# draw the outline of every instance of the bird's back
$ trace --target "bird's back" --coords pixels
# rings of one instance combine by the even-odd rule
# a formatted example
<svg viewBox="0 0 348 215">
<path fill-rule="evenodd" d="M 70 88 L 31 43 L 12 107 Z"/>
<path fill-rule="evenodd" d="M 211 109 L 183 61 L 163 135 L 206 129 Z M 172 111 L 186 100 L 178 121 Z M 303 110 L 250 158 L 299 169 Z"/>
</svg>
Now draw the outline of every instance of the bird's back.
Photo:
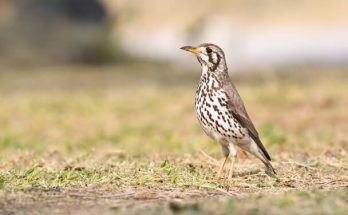
<svg viewBox="0 0 348 215">
<path fill-rule="evenodd" d="M 247 112 L 243 102 L 237 90 L 229 77 L 226 77 L 224 81 L 223 87 L 229 98 L 228 103 L 228 109 L 233 113 L 233 117 L 240 123 L 243 128 L 247 129 L 249 135 L 262 151 L 267 159 L 271 160 L 269 154 L 260 140 L 258 132 L 255 127 Z"/>
</svg>

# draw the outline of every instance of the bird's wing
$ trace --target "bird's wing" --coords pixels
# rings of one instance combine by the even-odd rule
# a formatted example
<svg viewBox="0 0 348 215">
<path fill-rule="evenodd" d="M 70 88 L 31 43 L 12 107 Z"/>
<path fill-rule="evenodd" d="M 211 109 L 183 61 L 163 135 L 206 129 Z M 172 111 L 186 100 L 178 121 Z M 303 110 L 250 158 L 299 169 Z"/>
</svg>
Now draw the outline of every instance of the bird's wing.
<svg viewBox="0 0 348 215">
<path fill-rule="evenodd" d="M 261 141 L 259 137 L 259 135 L 248 114 L 246 110 L 242 100 L 238 92 L 235 87 L 229 79 L 224 85 L 224 89 L 227 94 L 229 98 L 228 105 L 228 107 L 231 111 L 233 115 L 242 126 L 248 130 L 249 135 L 255 142 L 265 155 L 268 160 L 272 160 L 271 159 L 269 155 Z"/>
</svg>

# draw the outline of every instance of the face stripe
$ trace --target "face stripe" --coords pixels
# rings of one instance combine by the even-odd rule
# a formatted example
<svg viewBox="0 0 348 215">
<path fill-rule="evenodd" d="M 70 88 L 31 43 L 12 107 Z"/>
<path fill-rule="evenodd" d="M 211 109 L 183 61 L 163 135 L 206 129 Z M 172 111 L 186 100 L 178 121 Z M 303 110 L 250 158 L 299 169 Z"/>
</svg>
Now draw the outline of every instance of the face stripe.
<svg viewBox="0 0 348 215">
<path fill-rule="evenodd" d="M 209 62 L 213 64 L 213 68 L 212 66 L 211 71 L 215 71 L 219 65 L 219 64 L 221 60 L 221 58 L 219 54 L 215 53 L 216 58 L 216 62 L 214 62 L 214 60 L 212 56 L 212 53 L 209 53 Z"/>
<path fill-rule="evenodd" d="M 213 64 L 214 64 L 212 56 L 212 52 L 211 52 L 209 53 L 208 54 L 208 61 Z"/>
<path fill-rule="evenodd" d="M 218 46 L 211 44 L 202 44 L 193 49 L 197 50 L 201 53 L 197 53 L 196 56 L 198 60 L 202 67 L 205 67 L 207 72 L 215 72 L 219 67 L 220 69 L 220 64 L 226 65 L 225 64 L 224 58 L 225 58 L 223 51 Z M 183 47 L 182 49 L 186 50 L 187 49 L 192 47 Z"/>
</svg>

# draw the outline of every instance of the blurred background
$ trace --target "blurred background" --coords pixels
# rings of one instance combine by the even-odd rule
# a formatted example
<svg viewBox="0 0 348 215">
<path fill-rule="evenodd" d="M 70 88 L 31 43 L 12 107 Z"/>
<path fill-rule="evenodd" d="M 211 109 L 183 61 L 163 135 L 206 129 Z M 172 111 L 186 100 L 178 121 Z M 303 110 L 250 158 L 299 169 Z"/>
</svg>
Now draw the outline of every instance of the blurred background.
<svg viewBox="0 0 348 215">
<path fill-rule="evenodd" d="M 236 71 L 248 69 L 268 69 L 278 67 L 290 67 L 297 65 L 347 66 L 348 54 L 348 3 L 340 0 L 325 1 L 321 0 L 286 0 L 282 1 L 272 0 L 260 1 L 250 0 L 214 1 L 203 0 L 198 4 L 194 0 L 182 1 L 139 0 L 137 1 L 121 0 L 1 0 L 0 5 L 0 61 L 2 65 L 13 65 L 17 66 L 61 64 L 90 64 L 121 63 L 125 60 L 142 60 L 158 62 L 168 62 L 188 66 L 195 65 L 178 48 L 184 45 L 197 45 L 204 42 L 212 42 L 224 47 L 230 64 Z"/>
<path fill-rule="evenodd" d="M 348 56 L 348 2 L 340 0 L 234 0 L 228 1 L 156 0 L 0 0 L 0 145 L 4 156 L 10 150 L 45 152 L 52 150 L 72 152 L 95 147 L 125 150 L 134 154 L 165 152 L 170 153 L 193 152 L 202 147 L 209 152 L 218 153 L 220 149 L 210 142 L 201 130 L 196 120 L 193 106 L 195 89 L 200 75 L 200 67 L 195 58 L 179 48 L 185 45 L 197 45 L 204 42 L 219 44 L 225 51 L 231 75 L 247 105 L 250 114 L 261 131 L 266 145 L 276 144 L 293 149 L 291 144 L 304 144 L 331 141 L 334 135 L 336 142 L 346 141 L 346 119 Z M 270 152 L 279 150 L 275 145 Z M 334 126 L 327 130 L 327 125 Z"/>
<path fill-rule="evenodd" d="M 110 213 L 129 213 L 127 209 L 142 202 L 165 201 L 171 199 L 180 200 L 190 196 L 195 199 L 208 195 L 233 196 L 233 201 L 218 201 L 216 205 L 201 203 L 211 211 L 240 211 L 244 214 L 342 214 L 347 204 L 348 130 L 348 0 L 116 0 L 0 0 L 0 213 L 5 208 L 5 214 L 27 214 L 42 209 L 48 214 L 59 213 L 59 207 L 71 214 L 80 209 L 92 213 L 94 207 L 110 203 Z M 222 158 L 220 146 L 204 134 L 196 118 L 193 99 L 202 69 L 194 56 L 179 48 L 186 45 L 198 45 L 205 42 L 217 44 L 225 51 L 230 74 L 271 157 L 279 178 L 264 177 L 262 163 L 240 153 L 236 170 L 237 176 L 233 184 L 212 180 L 215 176 L 217 161 Z M 173 214 L 192 211 L 196 214 L 204 213 L 197 204 L 185 206 L 178 201 L 172 208 Z M 340 189 L 346 190 L 340 194 L 321 192 Z M 139 207 L 147 213 L 151 213 L 148 207 Z"/>
</svg>

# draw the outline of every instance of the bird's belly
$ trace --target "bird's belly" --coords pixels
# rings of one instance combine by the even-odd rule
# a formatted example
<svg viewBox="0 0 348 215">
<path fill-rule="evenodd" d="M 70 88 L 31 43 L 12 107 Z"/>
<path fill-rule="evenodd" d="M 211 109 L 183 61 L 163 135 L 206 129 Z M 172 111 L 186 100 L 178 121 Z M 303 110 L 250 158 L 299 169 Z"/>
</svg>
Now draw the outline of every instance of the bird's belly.
<svg viewBox="0 0 348 215">
<path fill-rule="evenodd" d="M 222 144 L 226 144 L 231 142 L 237 144 L 250 141 L 248 133 L 246 129 L 241 127 L 237 120 L 233 117 L 232 113 L 228 110 L 228 106 L 223 103 L 224 98 L 216 96 L 209 97 L 208 93 L 205 97 L 200 97 L 196 98 L 196 111 L 197 117 L 203 129 L 208 136 Z"/>
</svg>

